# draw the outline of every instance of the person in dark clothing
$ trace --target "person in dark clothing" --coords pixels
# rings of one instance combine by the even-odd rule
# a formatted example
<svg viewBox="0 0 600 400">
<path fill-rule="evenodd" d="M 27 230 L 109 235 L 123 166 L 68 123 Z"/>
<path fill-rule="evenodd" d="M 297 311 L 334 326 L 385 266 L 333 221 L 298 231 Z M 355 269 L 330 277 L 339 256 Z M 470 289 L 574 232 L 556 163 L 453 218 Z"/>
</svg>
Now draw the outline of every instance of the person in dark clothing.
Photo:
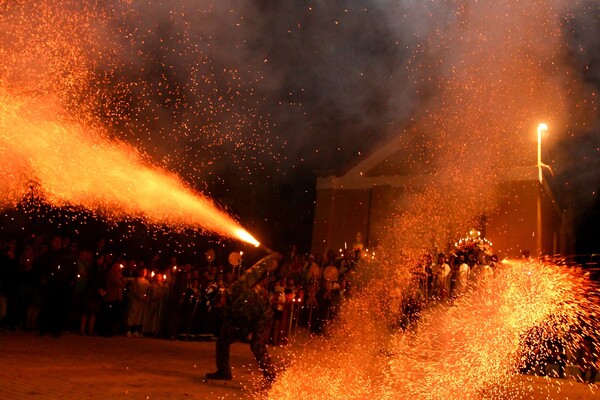
<svg viewBox="0 0 600 400">
<path fill-rule="evenodd" d="M 546 348 L 546 339 L 543 327 L 539 326 L 534 326 L 523 335 L 520 339 L 521 354 L 520 357 L 520 372 L 524 374 L 533 373 L 537 375 L 545 375 L 545 370 L 546 360 L 548 352 Z"/>
<path fill-rule="evenodd" d="M 167 298 L 167 312 L 165 320 L 165 331 L 168 338 L 172 340 L 177 339 L 179 335 L 182 315 L 182 311 L 189 279 L 189 271 L 184 268 L 181 268 L 172 276 L 173 282 L 169 287 Z"/>
<path fill-rule="evenodd" d="M 581 340 L 580 347 L 577 352 L 577 363 L 580 372 L 579 376 L 582 382 L 589 382 L 589 384 L 594 384 L 598 370 L 597 365 L 597 355 L 594 340 L 591 335 L 586 335 Z M 589 378 L 586 377 L 589 371 Z"/>
<path fill-rule="evenodd" d="M 96 319 L 100 314 L 102 308 L 104 296 L 106 295 L 106 267 L 104 264 L 104 256 L 100 256 L 89 266 L 87 271 L 88 281 L 85 291 L 82 307 L 82 312 L 80 316 L 80 335 L 95 335 L 96 331 Z"/>
<path fill-rule="evenodd" d="M 106 286 L 106 291 L 103 298 L 104 300 L 102 313 L 103 322 L 101 330 L 101 335 L 109 337 L 121 332 L 124 324 L 125 297 L 124 292 L 126 286 L 126 282 L 122 275 L 122 269 L 125 267 L 120 259 L 115 259 L 111 261 L 111 266 L 106 272 L 105 276 Z"/>
<path fill-rule="evenodd" d="M 6 308 L 6 316 L 0 315 L 0 326 L 7 328 L 14 331 L 20 322 L 18 299 L 19 301 L 18 291 L 19 287 L 18 283 L 19 271 L 19 266 L 16 251 L 16 241 L 12 239 L 0 253 L 0 296 L 4 300 Z"/>
<path fill-rule="evenodd" d="M 54 236 L 51 242 L 51 246 L 48 252 L 38 259 L 37 268 L 40 279 L 44 286 L 44 295 L 39 317 L 39 326 L 41 335 L 49 333 L 55 336 L 59 336 L 66 323 L 77 273 L 77 265 L 68 257 L 66 257 L 62 247 L 62 238 L 59 236 Z"/>
<path fill-rule="evenodd" d="M 258 363 L 259 368 L 269 383 L 275 379 L 275 372 L 267 351 L 267 346 L 273 313 L 269 298 L 269 294 L 267 290 L 268 276 L 277 269 L 282 258 L 280 254 L 274 253 L 263 258 L 246 271 L 232 286 L 226 303 L 222 327 L 216 342 L 216 360 L 217 372 L 205 374 L 205 379 L 232 380 L 230 361 L 230 345 L 236 341 L 250 337 L 250 348 Z"/>
<path fill-rule="evenodd" d="M 547 356 L 546 354 L 545 365 L 552 364 L 557 365 L 558 371 L 558 378 L 565 378 L 565 373 L 567 357 L 563 340 L 560 336 L 556 335 L 551 335 L 546 342 Z M 545 373 L 545 367 L 543 371 Z"/>
<path fill-rule="evenodd" d="M 198 316 L 198 306 L 200 299 L 200 291 L 199 280 L 196 278 L 192 278 L 190 286 L 186 289 L 182 307 L 180 328 L 180 332 L 189 335 L 196 333 L 196 328 Z"/>
</svg>

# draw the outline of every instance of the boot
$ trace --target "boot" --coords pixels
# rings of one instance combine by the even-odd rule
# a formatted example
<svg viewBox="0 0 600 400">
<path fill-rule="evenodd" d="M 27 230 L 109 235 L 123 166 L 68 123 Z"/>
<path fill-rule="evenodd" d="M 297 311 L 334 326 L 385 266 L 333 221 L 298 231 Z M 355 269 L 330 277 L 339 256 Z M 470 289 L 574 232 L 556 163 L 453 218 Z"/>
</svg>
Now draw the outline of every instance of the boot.
<svg viewBox="0 0 600 400">
<path fill-rule="evenodd" d="M 232 380 L 232 374 L 218 371 L 211 373 L 206 373 L 205 375 L 205 379 L 210 380 Z"/>
</svg>

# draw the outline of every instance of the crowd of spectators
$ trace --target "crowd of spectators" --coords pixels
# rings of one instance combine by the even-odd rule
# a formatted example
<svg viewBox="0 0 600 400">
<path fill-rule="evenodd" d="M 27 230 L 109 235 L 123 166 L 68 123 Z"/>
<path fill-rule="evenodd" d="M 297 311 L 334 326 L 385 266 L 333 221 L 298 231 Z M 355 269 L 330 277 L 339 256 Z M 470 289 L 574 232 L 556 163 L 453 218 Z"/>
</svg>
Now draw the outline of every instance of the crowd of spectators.
<svg viewBox="0 0 600 400">
<path fill-rule="evenodd" d="M 241 264 L 241 257 L 234 259 L 239 265 L 222 265 L 209 256 L 203 266 L 177 262 L 177 256 L 164 260 L 157 256 L 142 261 L 123 257 L 109 251 L 104 240 L 99 240 L 89 247 L 77 244 L 68 237 L 54 235 L 46 240 L 26 241 L 8 240 L 0 243 L 0 328 L 8 330 L 31 330 L 58 337 L 66 331 L 87 335 L 142 337 L 146 336 L 185 340 L 213 340 L 219 332 L 228 290 L 246 266 Z M 351 275 L 360 267 L 359 261 L 364 254 L 361 249 L 354 248 L 339 252 L 329 251 L 324 255 L 304 255 L 292 246 L 281 267 L 270 276 L 268 287 L 274 314 L 269 342 L 274 345 L 283 344 L 301 328 L 315 334 L 322 333 L 327 325 L 335 316 L 342 302 L 352 294 L 354 282 Z M 491 279 L 499 259 L 490 252 L 485 240 L 477 238 L 458 244 L 451 254 L 424 255 L 412 271 L 413 283 L 403 298 L 397 327 L 406 330 L 417 325 L 421 309 L 440 303 L 450 304 L 476 284 Z M 527 358 L 521 372 L 536 370 L 535 365 L 548 365 L 548 356 L 541 361 Z M 589 372 L 591 383 L 596 379 L 596 362 L 581 362 L 583 374 Z M 564 375 L 565 362 L 562 357 L 552 356 L 560 367 L 559 375 Z M 538 347 L 525 337 L 524 348 Z M 554 342 L 549 348 L 557 349 Z"/>
<path fill-rule="evenodd" d="M 140 259 L 126 258 L 110 251 L 102 239 L 89 246 L 77 243 L 68 237 L 54 235 L 45 239 L 39 238 L 22 243 L 16 240 L 6 240 L 0 244 L 0 328 L 8 330 L 34 330 L 43 335 L 59 336 L 65 332 L 75 332 L 84 335 L 126 335 L 130 337 L 152 336 L 173 339 L 213 339 L 219 331 L 227 290 L 247 265 L 242 265 L 240 256 L 239 265 L 221 264 L 210 257 L 201 266 L 178 262 L 177 257 Z M 283 265 L 268 280 L 274 314 L 271 341 L 274 345 L 283 343 L 301 327 L 316 333 L 321 332 L 327 321 L 333 318 L 346 289 L 345 277 L 355 266 L 359 253 L 349 252 L 343 257 L 336 257 L 332 251 L 324 257 L 302 255 L 292 246 Z"/>
<path fill-rule="evenodd" d="M 238 256 L 223 264 L 215 260 L 214 252 L 200 265 L 178 261 L 177 257 L 163 258 L 156 256 L 145 259 L 126 258 L 110 251 L 103 238 L 90 245 L 75 242 L 67 236 L 55 235 L 22 242 L 10 239 L 0 244 L 0 328 L 5 329 L 39 330 L 40 334 L 59 336 L 65 331 L 88 335 L 110 336 L 120 334 L 132 337 L 148 336 L 175 339 L 213 339 L 219 331 L 227 292 L 245 267 Z M 350 295 L 354 284 L 351 277 L 364 252 L 355 246 L 338 252 L 330 250 L 323 254 L 305 255 L 292 246 L 279 269 L 269 277 L 269 290 L 274 314 L 270 342 L 276 345 L 284 343 L 301 328 L 318 335 L 335 316 L 342 301 Z M 460 247 L 448 256 L 439 253 L 436 259 L 426 254 L 413 272 L 415 282 L 409 295 L 405 296 L 398 320 L 402 329 L 417 321 L 422 307 L 441 301 L 451 301 L 465 292 L 472 282 L 492 276 L 496 259 L 484 247 L 470 248 Z"/>
<path fill-rule="evenodd" d="M 178 257 L 137 259 L 126 258 L 112 253 L 102 238 L 89 246 L 79 244 L 65 236 L 54 235 L 21 243 L 16 240 L 8 240 L 0 244 L 0 327 L 7 329 L 39 330 L 42 335 L 59 335 L 64 331 L 78 332 L 82 335 L 114 335 L 166 337 L 172 339 L 213 338 L 219 331 L 227 291 L 247 265 L 242 265 L 240 256 L 224 264 L 215 261 L 214 252 L 200 265 L 178 262 Z M 305 255 L 292 246 L 279 269 L 269 279 L 269 289 L 274 315 L 270 342 L 275 345 L 283 343 L 301 327 L 319 335 L 335 316 L 342 301 L 350 295 L 354 284 L 351 277 L 364 253 L 361 246 L 323 254 Z M 398 318 L 402 329 L 417 321 L 422 307 L 442 301 L 450 302 L 465 292 L 470 285 L 493 275 L 497 260 L 483 239 L 458 244 L 451 254 L 425 255 L 413 270 L 414 283 L 405 297 Z"/>
</svg>

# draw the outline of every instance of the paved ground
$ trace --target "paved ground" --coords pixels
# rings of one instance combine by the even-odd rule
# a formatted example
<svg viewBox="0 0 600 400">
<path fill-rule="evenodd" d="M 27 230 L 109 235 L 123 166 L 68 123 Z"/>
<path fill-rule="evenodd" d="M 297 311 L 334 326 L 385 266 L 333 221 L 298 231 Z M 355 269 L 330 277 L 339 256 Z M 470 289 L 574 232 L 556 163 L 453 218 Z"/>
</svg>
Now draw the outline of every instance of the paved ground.
<svg viewBox="0 0 600 400">
<path fill-rule="evenodd" d="M 228 399 L 250 399 L 255 397 L 249 387 L 258 372 L 247 344 L 236 343 L 232 348 L 232 365 L 236 366 L 233 381 L 227 383 L 209 384 L 203 382 L 201 378 L 205 372 L 214 370 L 214 342 L 189 342 L 147 338 L 139 339 L 120 337 L 105 338 L 99 337 L 83 337 L 73 334 L 65 334 L 62 338 L 42 337 L 30 332 L 0 332 L 0 400 L 25 399 Z M 522 399 L 600 399 L 600 390 L 596 387 L 577 382 L 573 379 L 550 379 L 528 376 L 515 378 L 527 382 L 531 392 L 523 393 Z M 269 349 L 276 359 L 284 354 L 282 349 Z"/>
<path fill-rule="evenodd" d="M 258 372 L 247 344 L 235 343 L 232 348 L 232 365 L 237 367 L 234 371 L 234 380 L 225 384 L 220 383 L 210 384 L 204 383 L 201 378 L 207 372 L 214 371 L 214 342 L 189 342 L 147 338 L 131 338 L 116 336 L 111 338 L 97 337 L 84 337 L 74 334 L 65 334 L 61 338 L 43 337 L 31 332 L 1 332 L 0 337 L 0 399 L 146 399 L 245 399 L 253 397 L 244 387 L 250 385 L 252 375 Z"/>
</svg>

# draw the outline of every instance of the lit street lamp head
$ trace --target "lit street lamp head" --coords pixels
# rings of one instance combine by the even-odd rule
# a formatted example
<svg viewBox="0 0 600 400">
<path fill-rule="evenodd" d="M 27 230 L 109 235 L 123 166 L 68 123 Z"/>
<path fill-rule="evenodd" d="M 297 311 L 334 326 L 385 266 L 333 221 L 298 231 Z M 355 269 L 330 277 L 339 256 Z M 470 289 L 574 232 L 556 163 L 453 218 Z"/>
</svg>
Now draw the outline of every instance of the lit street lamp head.
<svg viewBox="0 0 600 400">
<path fill-rule="evenodd" d="M 543 178 L 542 175 L 542 167 L 543 165 L 541 157 L 541 149 L 542 135 L 542 131 L 547 131 L 549 126 L 545 123 L 540 123 L 538 124 L 537 133 L 537 157 L 538 177 L 539 181 L 541 184 Z"/>
</svg>

